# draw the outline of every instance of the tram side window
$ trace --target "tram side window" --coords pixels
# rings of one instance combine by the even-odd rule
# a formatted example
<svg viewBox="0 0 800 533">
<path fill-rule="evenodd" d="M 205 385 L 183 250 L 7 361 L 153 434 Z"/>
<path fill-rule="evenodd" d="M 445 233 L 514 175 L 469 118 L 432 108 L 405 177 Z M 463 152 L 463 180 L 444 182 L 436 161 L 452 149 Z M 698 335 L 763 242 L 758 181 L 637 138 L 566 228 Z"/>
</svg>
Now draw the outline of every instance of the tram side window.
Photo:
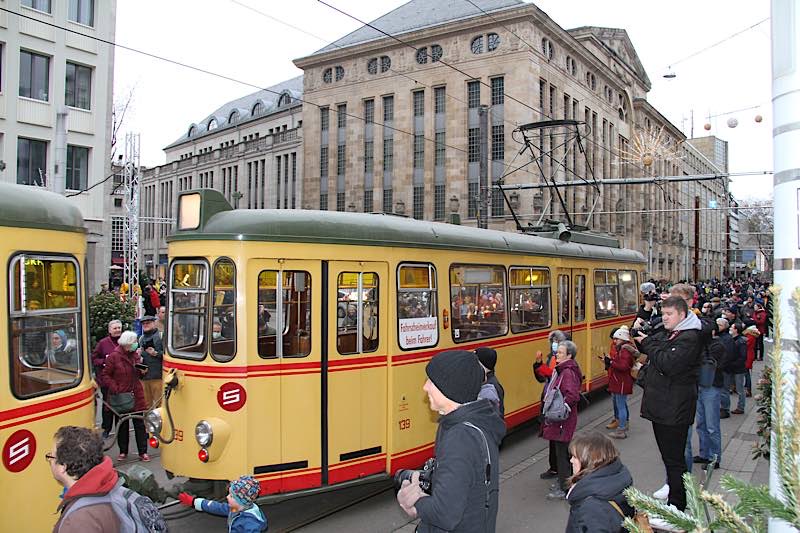
<svg viewBox="0 0 800 533">
<path fill-rule="evenodd" d="M 461 342 L 503 335 L 508 331 L 507 318 L 505 268 L 501 266 L 467 265 L 454 264 L 450 268 L 450 287 L 452 322 L 452 334 L 454 342 Z"/>
<path fill-rule="evenodd" d="M 586 284 L 586 275 L 575 275 L 575 294 L 574 313 L 576 322 L 581 322 L 585 320 L 585 306 Z"/>
<path fill-rule="evenodd" d="M 258 300 L 257 315 L 258 355 L 263 358 L 288 357 L 305 357 L 311 352 L 311 275 L 305 271 L 287 271 L 265 270 L 259 273 L 258 282 Z M 282 342 L 276 342 L 279 335 Z"/>
<path fill-rule="evenodd" d="M 401 349 L 412 349 L 435 346 L 438 342 L 438 328 L 436 274 L 435 268 L 429 264 L 401 264 L 398 270 L 397 304 L 398 308 L 398 341 Z"/>
<path fill-rule="evenodd" d="M 236 277 L 236 269 L 233 261 L 227 258 L 220 258 L 213 266 L 213 293 L 211 348 L 211 354 L 216 360 L 226 361 L 231 359 L 236 354 L 236 315 L 235 311 L 236 293 L 235 281 Z"/>
<path fill-rule="evenodd" d="M 378 350 L 379 336 L 378 326 L 379 300 L 379 281 L 377 273 L 343 272 L 338 275 L 337 288 L 337 348 L 339 353 L 343 355 L 372 352 Z"/>
<path fill-rule="evenodd" d="M 620 305 L 620 314 L 627 314 L 635 313 L 638 308 L 638 287 L 637 272 L 630 270 L 620 270 L 618 278 Z"/>
<path fill-rule="evenodd" d="M 617 316 L 618 312 L 618 283 L 616 270 L 594 270 L 595 317 L 598 319 Z"/>
<path fill-rule="evenodd" d="M 548 270 L 544 268 L 517 268 L 511 267 L 510 272 L 511 318 L 511 328 L 513 333 L 517 333 L 550 327 L 551 318 L 550 289 L 550 275 Z"/>
<path fill-rule="evenodd" d="M 204 359 L 207 348 L 207 307 L 208 291 L 207 276 L 208 272 L 206 264 L 201 262 L 181 261 L 176 261 L 172 267 L 171 279 L 169 344 L 172 354 L 193 359 Z"/>
<path fill-rule="evenodd" d="M 75 259 L 40 255 L 19 255 L 12 260 L 9 273 L 11 294 L 9 304 L 10 318 L 11 360 L 12 390 L 17 397 L 31 397 L 71 387 L 80 381 L 84 357 L 81 339 L 81 325 L 80 272 Z"/>
<path fill-rule="evenodd" d="M 569 324 L 570 320 L 570 282 L 569 275 L 561 274 L 558 277 L 558 324 Z"/>
</svg>

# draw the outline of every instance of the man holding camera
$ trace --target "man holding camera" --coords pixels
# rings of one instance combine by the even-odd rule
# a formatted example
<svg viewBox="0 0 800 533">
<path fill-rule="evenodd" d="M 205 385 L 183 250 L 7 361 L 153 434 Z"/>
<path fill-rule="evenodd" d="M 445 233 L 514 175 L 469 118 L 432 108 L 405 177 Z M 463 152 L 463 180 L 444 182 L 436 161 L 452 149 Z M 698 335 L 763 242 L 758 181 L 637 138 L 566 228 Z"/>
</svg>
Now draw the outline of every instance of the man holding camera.
<svg viewBox="0 0 800 533">
<path fill-rule="evenodd" d="M 640 416 L 651 421 L 656 441 L 666 469 L 669 488 L 668 503 L 683 511 L 686 506 L 686 496 L 682 476 L 687 470 L 684 453 L 689 427 L 694 421 L 697 398 L 697 378 L 700 365 L 703 345 L 700 321 L 696 315 L 690 312 L 685 300 L 679 296 L 669 296 L 661 305 L 663 329 L 648 336 L 640 331 L 634 338 L 647 355 L 649 363 L 644 379 L 644 392 Z"/>
<path fill-rule="evenodd" d="M 416 531 L 421 533 L 443 531 L 464 533 L 469 532 L 479 533 L 494 532 L 498 507 L 499 475 L 499 444 L 505 434 L 505 425 L 489 401 L 484 399 L 476 400 L 484 378 L 484 373 L 474 353 L 462 350 L 453 350 L 436 354 L 426 367 L 427 380 L 422 388 L 428 395 L 430 408 L 441 415 L 435 441 L 436 463 L 432 470 L 428 495 L 420 485 L 420 471 L 414 472 L 410 480 L 404 480 L 397 496 L 398 503 L 408 516 L 422 519 Z"/>
<path fill-rule="evenodd" d="M 160 403 L 162 392 L 162 369 L 163 355 L 164 351 L 161 333 L 156 326 L 156 317 L 148 315 L 141 318 L 143 333 L 139 339 L 139 346 L 141 349 L 142 363 L 148 367 L 146 373 L 142 378 L 145 400 L 148 408 L 152 408 Z"/>
</svg>

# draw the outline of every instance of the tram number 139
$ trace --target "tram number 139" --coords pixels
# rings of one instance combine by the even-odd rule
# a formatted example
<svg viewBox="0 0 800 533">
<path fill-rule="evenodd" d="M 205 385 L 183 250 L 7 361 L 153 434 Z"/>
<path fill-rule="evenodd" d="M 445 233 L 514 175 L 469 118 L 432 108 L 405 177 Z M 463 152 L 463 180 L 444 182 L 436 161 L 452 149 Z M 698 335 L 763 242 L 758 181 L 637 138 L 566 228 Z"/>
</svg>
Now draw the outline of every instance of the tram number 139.
<svg viewBox="0 0 800 533">
<path fill-rule="evenodd" d="M 399 426 L 399 430 L 406 430 L 411 428 L 411 420 L 409 419 L 402 419 L 398 421 Z"/>
</svg>

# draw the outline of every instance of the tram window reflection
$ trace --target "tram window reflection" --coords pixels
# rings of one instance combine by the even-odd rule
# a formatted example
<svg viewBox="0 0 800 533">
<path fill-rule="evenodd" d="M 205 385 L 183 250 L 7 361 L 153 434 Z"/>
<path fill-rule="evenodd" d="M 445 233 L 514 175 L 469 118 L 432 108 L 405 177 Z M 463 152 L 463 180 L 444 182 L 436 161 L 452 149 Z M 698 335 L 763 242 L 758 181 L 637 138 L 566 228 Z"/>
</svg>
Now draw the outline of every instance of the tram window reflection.
<svg viewBox="0 0 800 533">
<path fill-rule="evenodd" d="M 507 308 L 504 296 L 506 292 L 505 268 L 501 266 L 475 265 L 463 265 L 453 264 L 450 269 L 450 297 L 452 316 L 452 333 L 454 342 L 461 342 L 507 334 L 508 329 L 507 320 Z"/>
<path fill-rule="evenodd" d="M 575 275 L 575 291 L 574 312 L 575 322 L 581 322 L 585 320 L 585 316 L 586 279 L 586 275 Z"/>
<path fill-rule="evenodd" d="M 10 330 L 12 390 L 17 397 L 29 397 L 70 387 L 80 382 L 82 368 L 82 357 L 80 320 L 81 306 L 79 295 L 79 271 L 77 262 L 72 259 L 28 255 L 15 257 L 11 263 L 10 281 L 11 295 L 9 304 L 11 318 Z"/>
<path fill-rule="evenodd" d="M 550 273 L 546 268 L 512 268 L 510 270 L 511 318 L 511 329 L 513 333 L 517 333 L 550 327 L 551 322 Z"/>
<path fill-rule="evenodd" d="M 257 316 L 258 354 L 264 358 L 287 357 L 305 357 L 311 352 L 311 275 L 304 271 L 288 271 L 266 270 L 259 273 L 258 281 L 258 299 Z M 282 342 L 276 342 L 279 336 Z"/>
<path fill-rule="evenodd" d="M 620 270 L 618 278 L 620 304 L 620 313 L 625 314 L 635 313 L 638 308 L 638 287 L 637 272 L 630 270 Z"/>
<path fill-rule="evenodd" d="M 598 319 L 617 316 L 618 312 L 618 282 L 616 270 L 594 270 L 594 277 L 595 311 L 595 317 Z"/>
<path fill-rule="evenodd" d="M 212 321 L 211 352 L 216 359 L 224 361 L 230 360 L 236 352 L 236 315 L 235 311 L 236 293 L 235 279 L 237 274 L 234 262 L 227 258 L 221 258 L 214 264 Z"/>
<path fill-rule="evenodd" d="M 343 355 L 372 352 L 377 351 L 379 340 L 379 281 L 377 273 L 371 272 L 343 272 L 338 275 L 337 286 L 337 348 L 339 353 Z"/>
<path fill-rule="evenodd" d="M 188 357 L 194 359 L 202 359 L 205 355 L 207 347 L 207 301 L 208 297 L 207 280 L 207 267 L 204 263 L 180 261 L 173 264 L 172 269 L 172 287 L 170 293 L 171 304 L 169 308 L 170 312 L 169 345 L 175 355 Z"/>
<path fill-rule="evenodd" d="M 438 325 L 436 279 L 436 271 L 432 264 L 401 264 L 398 270 L 397 304 L 398 322 L 398 339 L 401 349 L 411 349 L 435 346 L 438 342 Z"/>
<path fill-rule="evenodd" d="M 570 282 L 569 275 L 561 274 L 558 277 L 558 283 L 557 287 L 558 295 L 558 324 L 569 324 L 570 320 Z"/>
</svg>

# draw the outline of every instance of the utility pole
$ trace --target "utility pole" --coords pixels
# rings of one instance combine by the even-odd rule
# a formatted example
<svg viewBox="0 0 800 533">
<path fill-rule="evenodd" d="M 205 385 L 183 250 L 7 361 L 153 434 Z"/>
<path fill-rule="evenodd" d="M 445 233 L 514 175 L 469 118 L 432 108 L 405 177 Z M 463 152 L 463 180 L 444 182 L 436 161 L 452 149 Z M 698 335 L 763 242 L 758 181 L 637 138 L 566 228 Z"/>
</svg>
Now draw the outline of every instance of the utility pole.
<svg viewBox="0 0 800 533">
<path fill-rule="evenodd" d="M 125 143 L 125 153 L 123 177 L 124 181 L 126 215 L 124 227 L 124 258 L 125 264 L 124 281 L 128 284 L 129 298 L 134 296 L 133 290 L 139 281 L 138 277 L 139 271 L 138 245 L 139 239 L 139 191 L 140 169 L 140 134 L 127 133 Z"/>
<path fill-rule="evenodd" d="M 479 200 L 479 211 L 478 228 L 488 229 L 488 214 L 490 197 L 489 182 L 488 159 L 488 121 L 489 107 L 485 105 L 481 105 L 479 109 L 480 149 Z"/>
<path fill-rule="evenodd" d="M 694 241 L 695 245 L 694 254 L 693 277 L 692 281 L 696 281 L 699 280 L 698 269 L 699 265 L 700 235 L 700 197 L 695 195 L 694 230 Z"/>
<path fill-rule="evenodd" d="M 773 195 L 774 217 L 774 283 L 781 288 L 780 300 L 782 368 L 773 368 L 773 375 L 784 377 L 775 381 L 776 386 L 786 390 L 789 381 L 797 379 L 794 370 L 800 351 L 798 328 L 798 318 L 794 311 L 794 292 L 800 285 L 800 243 L 800 225 L 798 201 L 800 197 L 800 153 L 797 149 L 797 137 L 800 133 L 800 125 L 796 122 L 800 109 L 800 38 L 797 29 L 800 24 L 800 0 L 771 0 L 771 15 L 773 132 L 773 154 L 774 182 Z M 778 473 L 777 459 L 779 455 L 776 450 L 777 440 L 773 432 L 771 441 L 770 470 L 769 482 L 771 495 L 785 501 Z M 773 518 L 769 522 L 769 533 L 782 533 L 796 530 L 784 521 Z M 789 414 L 789 423 L 797 424 L 798 420 L 793 420 L 795 398 L 787 394 L 784 398 L 784 412 Z"/>
</svg>

